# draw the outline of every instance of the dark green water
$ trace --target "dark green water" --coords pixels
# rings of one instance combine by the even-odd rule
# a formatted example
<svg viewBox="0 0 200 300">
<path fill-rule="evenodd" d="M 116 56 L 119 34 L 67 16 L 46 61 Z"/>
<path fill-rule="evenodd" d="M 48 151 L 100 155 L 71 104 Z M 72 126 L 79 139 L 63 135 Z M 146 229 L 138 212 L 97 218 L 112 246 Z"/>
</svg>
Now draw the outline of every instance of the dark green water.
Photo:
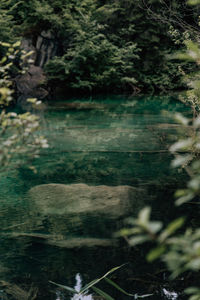
<svg viewBox="0 0 200 300">
<path fill-rule="evenodd" d="M 126 98 L 118 96 L 93 99 L 72 99 L 64 101 L 57 101 L 46 104 L 40 113 L 42 120 L 41 133 L 49 139 L 49 149 L 41 151 L 40 157 L 30 162 L 24 160 L 18 168 L 2 174 L 0 179 L 0 225 L 2 230 L 0 248 L 1 261 L 0 266 L 1 279 L 4 283 L 0 282 L 2 299 L 18 299 L 14 292 L 8 293 L 8 283 L 26 290 L 32 286 L 38 289 L 37 299 L 52 299 L 57 300 L 74 298 L 48 282 L 52 281 L 73 287 L 81 279 L 83 285 L 105 273 L 114 266 L 127 263 L 115 276 L 116 281 L 129 292 L 141 294 L 151 293 L 155 294 L 149 299 L 184 299 L 176 294 L 168 294 L 180 288 L 163 279 L 163 274 L 159 275 L 160 265 L 147 265 L 144 258 L 147 248 L 129 249 L 125 241 L 113 241 L 113 233 L 124 226 L 123 219 L 128 216 L 135 216 L 144 205 L 152 205 L 153 217 L 167 222 L 177 215 L 173 205 L 173 194 L 177 187 L 183 185 L 185 175 L 170 168 L 171 156 L 168 151 L 169 146 L 176 140 L 179 133 L 179 127 L 172 116 L 176 112 L 188 112 L 183 104 L 169 97 L 140 97 Z M 111 188 L 128 186 L 132 194 L 130 202 L 124 202 L 121 209 L 109 202 L 115 197 L 110 194 L 107 201 L 97 186 L 106 186 L 111 194 Z M 61 204 L 62 193 L 55 189 L 58 184 L 63 184 L 74 191 L 74 203 Z M 83 192 L 87 185 L 92 186 L 94 192 L 92 202 L 88 207 L 87 200 L 88 194 L 81 195 L 82 191 L 79 184 L 84 184 Z M 129 299 L 103 283 L 102 288 L 111 293 L 116 300 Z M 101 208 L 96 205 L 96 194 L 102 199 Z M 79 299 L 96 299 L 92 294 Z M 33 188 L 44 184 L 45 192 L 38 188 Z M 34 167 L 37 172 L 31 170 L 30 165 Z M 53 207 L 50 200 L 56 203 Z"/>
</svg>

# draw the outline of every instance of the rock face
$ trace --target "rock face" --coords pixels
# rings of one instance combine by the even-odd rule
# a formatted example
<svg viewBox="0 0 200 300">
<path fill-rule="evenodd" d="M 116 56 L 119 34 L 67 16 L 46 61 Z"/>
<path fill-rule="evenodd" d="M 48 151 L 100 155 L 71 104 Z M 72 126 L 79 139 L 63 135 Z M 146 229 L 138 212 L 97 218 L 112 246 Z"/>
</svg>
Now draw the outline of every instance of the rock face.
<svg viewBox="0 0 200 300">
<path fill-rule="evenodd" d="M 32 187 L 28 193 L 28 198 L 30 199 L 31 203 L 40 214 L 48 216 L 55 215 L 80 214 L 83 213 L 95 214 L 95 213 L 117 217 L 124 215 L 130 208 L 132 202 L 134 201 L 136 207 L 141 207 L 141 201 L 143 198 L 141 195 L 141 191 L 133 187 L 127 186 L 91 186 L 84 184 L 71 184 L 67 185 L 61 184 L 46 184 Z"/>
<path fill-rule="evenodd" d="M 40 67 L 43 68 L 46 63 L 54 56 L 56 55 L 57 49 L 58 47 L 55 38 L 50 30 L 46 31 L 42 31 L 40 35 L 38 36 L 35 47 L 36 50 L 35 65 Z"/>
<path fill-rule="evenodd" d="M 46 79 L 43 70 L 44 65 L 54 56 L 55 56 L 58 48 L 55 38 L 50 30 L 46 31 L 42 31 L 34 43 L 32 39 L 24 38 L 21 44 L 21 48 L 27 52 L 32 52 L 32 55 L 29 57 L 32 61 L 28 70 L 25 75 L 20 75 L 15 78 L 17 89 L 21 95 L 23 95 L 25 98 L 30 97 L 36 97 L 41 99 L 47 96 L 48 92 L 49 91 L 39 86 L 44 83 Z"/>
<path fill-rule="evenodd" d="M 42 99 L 48 95 L 48 94 L 47 90 L 39 86 L 40 85 L 45 82 L 46 78 L 41 67 L 36 67 L 38 66 L 31 65 L 28 71 L 24 75 L 20 75 L 15 78 L 16 85 L 18 90 L 20 94 L 27 98 L 30 97 L 34 97 Z"/>
</svg>

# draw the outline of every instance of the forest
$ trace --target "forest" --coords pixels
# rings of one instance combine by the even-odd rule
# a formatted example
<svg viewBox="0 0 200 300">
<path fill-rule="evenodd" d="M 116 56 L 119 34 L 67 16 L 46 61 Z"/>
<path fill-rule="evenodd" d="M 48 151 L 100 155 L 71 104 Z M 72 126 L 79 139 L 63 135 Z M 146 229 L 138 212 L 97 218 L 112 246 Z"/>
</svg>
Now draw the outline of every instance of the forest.
<svg viewBox="0 0 200 300">
<path fill-rule="evenodd" d="M 119 93 L 123 91 L 130 93 L 149 92 L 154 93 L 171 91 L 183 89 L 182 73 L 192 71 L 194 67 L 188 62 L 170 58 L 175 51 L 184 49 L 184 41 L 191 38 L 193 40 L 198 39 L 199 31 L 198 6 L 188 6 L 185 1 L 159 1 L 155 0 L 117 1 L 100 1 L 96 0 L 72 1 L 61 0 L 53 1 L 48 0 L 34 1 L 1 0 L 0 8 L 1 14 L 0 24 L 1 28 L 0 37 L 1 41 L 11 43 L 19 39 L 28 39 L 31 45 L 35 48 L 41 32 L 46 32 L 46 44 L 51 39 L 50 49 L 40 49 L 39 45 L 37 51 L 50 51 L 42 62 L 39 52 L 35 59 L 35 64 L 43 66 L 47 77 L 48 86 L 56 85 L 67 91 L 84 92 L 112 92 Z M 1 56 L 4 51 L 1 47 Z"/>
<path fill-rule="evenodd" d="M 0 231 L 0 299 L 5 300 L 68 300 L 93 300 L 97 299 L 118 300 L 147 298 L 155 300 L 200 300 L 200 225 L 199 220 L 200 174 L 200 45 L 200 0 L 76 0 L 0 0 Z"/>
</svg>

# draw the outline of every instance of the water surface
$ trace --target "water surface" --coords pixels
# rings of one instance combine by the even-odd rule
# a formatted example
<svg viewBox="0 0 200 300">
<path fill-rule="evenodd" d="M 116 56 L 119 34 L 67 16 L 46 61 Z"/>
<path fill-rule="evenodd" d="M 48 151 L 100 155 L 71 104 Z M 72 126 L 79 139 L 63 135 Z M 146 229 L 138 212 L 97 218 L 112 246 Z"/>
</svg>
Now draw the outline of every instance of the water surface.
<svg viewBox="0 0 200 300">
<path fill-rule="evenodd" d="M 0 224 L 2 229 L 0 249 L 1 261 L 0 267 L 2 300 L 8 296 L 12 299 L 20 299 L 13 291 L 8 292 L 10 283 L 15 291 L 17 287 L 27 291 L 32 287 L 38 290 L 36 299 L 75 299 L 67 293 L 50 283 L 52 281 L 79 289 L 88 282 L 102 275 L 115 266 L 127 263 L 123 268 L 113 275 L 113 279 L 128 291 L 139 295 L 153 293 L 152 299 L 182 299 L 174 290 L 173 284 L 162 278 L 159 265 L 148 265 L 144 259 L 147 248 L 130 249 L 124 240 L 114 240 L 113 233 L 124 226 L 124 219 L 129 216 L 136 216 L 140 209 L 146 205 L 151 205 L 154 218 L 161 219 L 166 223 L 177 215 L 173 205 L 173 194 L 177 187 L 183 185 L 185 174 L 179 173 L 170 167 L 171 156 L 168 151 L 169 147 L 180 135 L 179 126 L 174 119 L 174 112 L 187 112 L 187 108 L 176 99 L 168 97 L 136 97 L 126 98 L 121 96 L 84 99 L 57 100 L 46 103 L 40 113 L 42 120 L 41 133 L 49 139 L 49 149 L 41 151 L 40 157 L 30 162 L 24 159 L 20 166 L 3 173 L 0 182 Z M 124 200 L 119 210 L 114 202 L 115 189 L 119 186 L 131 195 L 129 201 Z M 61 201 L 63 193 L 69 194 L 69 190 L 60 192 L 60 184 L 70 187 L 74 193 L 74 203 L 65 205 Z M 103 283 L 102 288 L 111 293 L 116 300 L 128 298 Z M 109 201 L 104 201 L 103 186 L 108 187 Z M 94 199 L 88 204 L 87 197 L 91 192 Z M 97 206 L 97 197 L 102 198 L 102 207 Z M 90 294 L 79 299 L 97 299 Z M 41 190 L 40 185 L 47 185 L 45 189 Z M 50 201 L 56 202 L 53 206 Z M 86 191 L 87 186 L 91 187 Z"/>
</svg>

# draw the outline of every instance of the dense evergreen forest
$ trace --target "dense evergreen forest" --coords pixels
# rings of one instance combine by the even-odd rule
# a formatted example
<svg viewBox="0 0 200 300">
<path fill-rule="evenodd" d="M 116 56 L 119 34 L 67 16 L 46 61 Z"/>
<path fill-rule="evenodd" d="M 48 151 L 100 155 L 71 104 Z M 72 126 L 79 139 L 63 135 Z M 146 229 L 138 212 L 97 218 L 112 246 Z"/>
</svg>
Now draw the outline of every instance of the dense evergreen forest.
<svg viewBox="0 0 200 300">
<path fill-rule="evenodd" d="M 187 38 L 197 39 L 198 35 L 198 6 L 188 6 L 185 1 L 177 0 L 122 0 L 85 0 L 81 1 L 75 0 L 36 0 L 30 1 L 8 0 L 1 0 L 0 7 L 0 41 L 5 42 L 12 42 L 20 39 L 25 40 L 25 44 L 29 43 L 28 51 L 36 46 L 38 54 L 34 58 L 34 64 L 43 68 L 47 76 L 48 86 L 58 86 L 66 91 L 85 92 L 107 92 L 111 91 L 117 93 L 124 91 L 131 93 L 148 92 L 163 92 L 183 89 L 182 74 L 191 70 L 191 63 L 170 58 L 173 52 L 184 48 L 183 41 Z M 46 48 L 47 56 L 41 60 L 41 52 Z M 41 34 L 44 38 L 46 45 L 41 46 L 40 42 Z M 51 43 L 48 49 L 47 43 Z M 4 50 L 1 48 L 1 56 Z"/>
</svg>

